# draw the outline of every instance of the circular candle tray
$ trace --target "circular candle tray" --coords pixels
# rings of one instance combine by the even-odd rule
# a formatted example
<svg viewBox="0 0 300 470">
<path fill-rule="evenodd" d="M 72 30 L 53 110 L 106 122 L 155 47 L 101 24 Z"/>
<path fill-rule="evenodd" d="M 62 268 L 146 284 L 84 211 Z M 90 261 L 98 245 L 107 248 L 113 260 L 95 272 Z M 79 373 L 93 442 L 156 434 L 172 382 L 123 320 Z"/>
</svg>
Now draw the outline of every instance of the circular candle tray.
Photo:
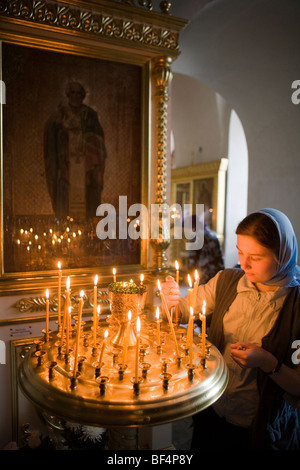
<svg viewBox="0 0 300 470">
<path fill-rule="evenodd" d="M 202 348 L 198 336 L 194 334 L 192 361 L 186 348 L 184 329 L 175 327 L 180 353 L 180 358 L 175 353 L 175 347 L 168 323 L 161 322 L 161 346 L 156 345 L 156 322 L 147 322 L 143 314 L 138 359 L 138 370 L 136 366 L 136 347 L 128 347 L 125 359 L 122 348 L 117 348 L 110 340 L 116 332 L 110 331 L 105 349 L 102 356 L 102 364 L 98 362 L 104 334 L 107 324 L 99 326 L 97 333 L 97 348 L 94 347 L 92 339 L 92 326 L 85 324 L 81 335 L 78 356 L 78 370 L 74 371 L 75 328 L 70 329 L 69 352 L 65 352 L 65 345 L 60 349 L 60 337 L 58 332 L 51 333 L 49 341 L 36 341 L 36 345 L 30 349 L 22 362 L 19 371 L 19 381 L 24 394 L 42 411 L 56 417 L 73 422 L 106 427 L 131 427 L 155 425 L 170 422 L 193 414 L 205 408 L 217 400 L 226 388 L 228 377 L 227 368 L 220 352 L 212 344 L 204 359 L 201 354 Z"/>
</svg>

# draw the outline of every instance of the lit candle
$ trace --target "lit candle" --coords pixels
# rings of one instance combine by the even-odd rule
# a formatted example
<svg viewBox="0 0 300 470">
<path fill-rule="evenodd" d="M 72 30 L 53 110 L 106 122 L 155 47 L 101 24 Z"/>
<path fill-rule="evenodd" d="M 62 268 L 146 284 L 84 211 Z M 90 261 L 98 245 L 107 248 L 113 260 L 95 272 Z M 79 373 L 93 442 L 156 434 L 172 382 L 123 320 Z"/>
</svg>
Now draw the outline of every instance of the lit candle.
<svg viewBox="0 0 300 470">
<path fill-rule="evenodd" d="M 49 291 L 50 290 L 46 289 L 46 341 L 50 340 L 49 339 Z"/>
<path fill-rule="evenodd" d="M 193 300 L 192 298 L 193 294 L 192 283 L 190 275 L 188 273 L 188 280 L 189 286 L 188 293 L 189 307 L 192 307 L 192 300 Z"/>
<path fill-rule="evenodd" d="M 125 365 L 126 355 L 127 351 L 129 336 L 131 320 L 131 312 L 129 309 L 128 314 L 128 321 L 125 334 L 123 349 L 123 364 L 122 362 L 123 368 Z"/>
<path fill-rule="evenodd" d="M 177 260 L 175 261 L 176 275 L 176 282 L 178 285 L 179 287 L 179 264 Z M 175 308 L 175 319 L 177 325 L 178 323 L 178 318 L 179 308 L 178 303 Z"/>
<path fill-rule="evenodd" d="M 192 340 L 193 334 L 192 330 L 193 326 L 192 315 L 193 317 L 193 307 L 191 306 L 189 306 L 190 312 L 188 325 L 186 337 L 186 350 L 189 346 L 189 344 Z"/>
<path fill-rule="evenodd" d="M 139 357 L 139 352 L 140 334 L 140 318 L 138 315 L 137 319 L 136 330 L 136 353 L 135 372 L 135 383 L 138 383 L 138 375 Z"/>
<path fill-rule="evenodd" d="M 202 310 L 201 320 L 202 322 L 202 357 L 205 358 L 205 353 L 206 335 L 206 304 L 205 300 L 203 301 Z"/>
<path fill-rule="evenodd" d="M 140 276 L 140 284 L 142 287 L 144 279 L 144 275 L 143 272 Z"/>
<path fill-rule="evenodd" d="M 66 322 L 67 322 L 66 327 L 66 354 L 70 353 L 69 352 L 69 338 L 70 332 L 71 314 L 71 306 L 68 307 L 68 312 Z"/>
<path fill-rule="evenodd" d="M 160 346 L 160 324 L 159 311 L 159 307 L 157 307 L 156 310 L 156 314 L 157 330 L 157 345 Z"/>
<path fill-rule="evenodd" d="M 105 330 L 103 343 L 102 346 L 100 355 L 99 360 L 99 366 L 100 368 L 102 363 L 105 347 L 106 347 L 106 343 L 108 334 L 108 330 Z"/>
<path fill-rule="evenodd" d="M 198 272 L 199 271 L 195 270 L 195 277 L 193 289 L 193 296 L 192 305 L 195 310 L 195 305 L 197 297 L 198 289 L 199 279 Z"/>
<path fill-rule="evenodd" d="M 172 321 L 169 310 L 168 309 L 167 303 L 163 293 L 162 293 L 160 284 L 159 279 L 157 282 L 158 288 L 160 292 L 160 295 L 163 307 L 167 316 L 170 327 L 174 342 L 176 350 L 177 356 L 178 358 L 180 355 L 178 346 L 174 329 Z"/>
<path fill-rule="evenodd" d="M 93 318 L 93 337 L 94 349 L 96 346 L 96 340 L 97 322 L 97 288 L 98 276 L 96 275 L 94 279 L 94 299 Z"/>
<path fill-rule="evenodd" d="M 116 268 L 113 268 L 112 273 L 113 271 L 113 282 L 116 282 Z"/>
<path fill-rule="evenodd" d="M 179 283 L 179 264 L 177 260 L 175 261 L 176 275 L 176 281 L 178 285 Z"/>
<path fill-rule="evenodd" d="M 75 358 L 73 374 L 74 378 L 76 376 L 76 372 L 78 361 L 78 354 L 80 337 L 81 327 L 81 322 L 83 305 L 83 301 L 84 291 L 81 291 L 80 294 L 79 307 L 78 311 L 77 326 L 76 336 L 75 351 Z"/>
<path fill-rule="evenodd" d="M 193 361 L 193 326 L 194 320 L 193 309 L 191 306 L 190 313 L 190 320 L 191 324 L 190 335 L 190 347 L 189 351 L 190 367 L 192 367 Z"/>
<path fill-rule="evenodd" d="M 62 323 L 61 336 L 60 347 L 62 347 L 64 336 L 65 326 L 67 322 L 68 311 L 70 299 L 70 279 L 68 276 L 66 283 L 65 297 L 64 308 L 63 322 Z"/>
<path fill-rule="evenodd" d="M 59 260 L 58 265 L 58 322 L 59 328 L 61 325 L 61 284 L 62 274 L 61 267 L 61 263 Z"/>
<path fill-rule="evenodd" d="M 65 324 L 66 320 L 67 310 L 66 301 L 64 304 L 64 311 L 62 324 L 61 333 L 60 346 L 61 348 L 63 343 L 64 337 Z"/>
</svg>

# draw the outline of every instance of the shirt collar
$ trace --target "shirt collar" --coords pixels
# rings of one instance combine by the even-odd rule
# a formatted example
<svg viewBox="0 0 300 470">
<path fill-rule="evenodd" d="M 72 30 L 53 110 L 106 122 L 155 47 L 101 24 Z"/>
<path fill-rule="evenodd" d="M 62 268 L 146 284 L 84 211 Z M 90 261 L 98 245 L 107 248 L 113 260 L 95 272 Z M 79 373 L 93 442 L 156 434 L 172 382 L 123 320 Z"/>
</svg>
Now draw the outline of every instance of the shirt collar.
<svg viewBox="0 0 300 470">
<path fill-rule="evenodd" d="M 264 294 L 269 297 L 275 299 L 287 293 L 288 288 L 286 287 L 279 287 L 274 291 L 263 291 L 265 292 L 258 291 L 257 287 L 250 281 L 248 279 L 246 275 L 245 273 L 240 279 L 237 286 L 237 293 L 239 293 L 249 291 Z"/>
</svg>

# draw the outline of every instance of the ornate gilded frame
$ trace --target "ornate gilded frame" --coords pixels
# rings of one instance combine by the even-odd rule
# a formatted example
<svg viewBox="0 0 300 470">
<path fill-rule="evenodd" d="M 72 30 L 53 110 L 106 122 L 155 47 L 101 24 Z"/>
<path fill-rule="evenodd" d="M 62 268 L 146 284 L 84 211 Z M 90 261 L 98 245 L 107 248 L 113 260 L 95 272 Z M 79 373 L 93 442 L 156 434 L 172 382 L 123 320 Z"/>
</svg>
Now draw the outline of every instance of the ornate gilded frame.
<svg viewBox="0 0 300 470">
<path fill-rule="evenodd" d="M 0 5 L 0 41 L 8 43 L 93 58 L 97 58 L 141 66 L 143 73 L 143 105 L 142 142 L 142 178 L 141 185 L 142 203 L 149 207 L 151 203 L 161 204 L 167 201 L 166 191 L 167 179 L 166 168 L 167 158 L 168 110 L 168 89 L 172 77 L 171 64 L 179 53 L 179 33 L 186 24 L 185 20 L 172 17 L 169 13 L 170 2 L 161 2 L 162 12 L 151 11 L 152 2 L 126 1 L 100 0 L 96 2 L 91 0 L 71 1 L 9 0 Z M 3 269 L 3 256 L 5 248 L 3 244 L 3 193 L 1 190 L 1 270 L 0 291 L 3 295 L 39 291 L 43 288 L 57 286 L 57 273 L 53 271 L 6 273 Z M 128 273 L 162 271 L 166 266 L 165 252 L 171 240 L 162 237 L 161 232 L 156 240 L 142 240 L 141 257 L 141 265 L 124 266 L 118 276 L 128 276 Z M 79 272 L 74 269 L 67 273 L 72 277 L 72 286 L 79 288 L 90 284 L 93 273 L 100 273 L 102 285 L 111 280 L 111 268 L 88 268 Z M 3 134 L 1 130 L 1 160 L 3 164 Z M 1 181 L 3 181 L 3 168 L 1 163 Z M 1 110 L 1 129 L 3 125 Z"/>
<path fill-rule="evenodd" d="M 224 240 L 225 205 L 227 169 L 228 167 L 228 158 L 220 158 L 222 159 L 189 166 L 172 169 L 172 197 L 171 195 L 172 204 L 178 203 L 176 196 L 178 186 L 183 184 L 188 186 L 188 201 L 185 203 L 192 203 L 195 210 L 195 203 L 205 203 L 205 198 L 201 197 L 197 199 L 197 184 L 202 183 L 209 183 L 210 200 L 211 221 L 210 228 L 216 232 L 221 244 Z"/>
</svg>

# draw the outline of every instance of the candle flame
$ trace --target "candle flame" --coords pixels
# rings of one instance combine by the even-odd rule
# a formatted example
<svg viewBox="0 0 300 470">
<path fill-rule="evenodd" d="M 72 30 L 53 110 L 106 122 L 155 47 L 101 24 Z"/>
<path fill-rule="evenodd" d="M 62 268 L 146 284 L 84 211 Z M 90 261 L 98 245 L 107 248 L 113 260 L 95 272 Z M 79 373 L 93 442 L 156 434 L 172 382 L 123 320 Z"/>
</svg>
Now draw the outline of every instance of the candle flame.
<svg viewBox="0 0 300 470">
<path fill-rule="evenodd" d="M 113 275 L 116 275 L 116 268 L 113 268 L 112 273 L 113 271 Z"/>
<path fill-rule="evenodd" d="M 71 308 L 73 307 L 70 306 L 68 308 L 70 316 L 71 314 Z"/>
<path fill-rule="evenodd" d="M 141 282 L 145 281 L 144 280 L 144 274 L 141 274 L 140 279 Z"/>
<path fill-rule="evenodd" d="M 207 301 L 203 300 L 202 310 L 202 314 L 205 315 L 206 313 L 206 302 Z"/>
<path fill-rule="evenodd" d="M 179 270 L 179 264 L 177 260 L 175 262 L 175 266 L 176 270 Z"/>
<path fill-rule="evenodd" d="M 70 277 L 68 276 L 66 283 L 66 286 L 68 290 L 70 287 Z"/>
<path fill-rule="evenodd" d="M 98 276 L 96 275 L 94 279 L 94 284 L 96 287 L 98 280 Z"/>
<path fill-rule="evenodd" d="M 160 291 L 161 291 L 161 287 L 160 282 L 161 281 L 157 280 L 157 286 L 159 290 Z"/>
<path fill-rule="evenodd" d="M 131 314 L 132 316 L 130 309 L 128 312 L 128 321 L 131 321 Z"/>
<path fill-rule="evenodd" d="M 159 316 L 160 312 L 159 311 L 159 307 L 157 307 L 156 310 L 156 319 L 159 320 Z"/>
<path fill-rule="evenodd" d="M 108 330 L 105 330 L 104 337 L 106 340 L 108 336 Z"/>
<path fill-rule="evenodd" d="M 193 316 L 193 307 L 190 307 L 190 314 L 192 318 Z"/>
<path fill-rule="evenodd" d="M 198 280 L 199 275 L 198 277 L 198 272 L 199 271 L 195 270 L 195 280 Z"/>
<path fill-rule="evenodd" d="M 140 326 L 141 321 L 140 323 L 140 318 L 138 315 L 137 320 L 136 328 L 138 333 L 140 332 L 140 328 L 141 324 Z"/>
<path fill-rule="evenodd" d="M 101 308 L 99 304 L 98 303 L 97 310 L 97 314 L 100 315 L 100 308 Z"/>
<path fill-rule="evenodd" d="M 188 281 L 190 288 L 192 287 L 192 283 L 190 275 L 188 273 Z"/>
<path fill-rule="evenodd" d="M 49 291 L 50 290 L 46 289 L 46 297 L 48 300 L 49 296 Z"/>
<path fill-rule="evenodd" d="M 61 269 L 61 262 L 59 260 L 58 265 L 58 269 Z"/>
<path fill-rule="evenodd" d="M 84 292 L 82 289 L 80 292 L 80 297 L 82 298 L 84 296 Z"/>
</svg>

